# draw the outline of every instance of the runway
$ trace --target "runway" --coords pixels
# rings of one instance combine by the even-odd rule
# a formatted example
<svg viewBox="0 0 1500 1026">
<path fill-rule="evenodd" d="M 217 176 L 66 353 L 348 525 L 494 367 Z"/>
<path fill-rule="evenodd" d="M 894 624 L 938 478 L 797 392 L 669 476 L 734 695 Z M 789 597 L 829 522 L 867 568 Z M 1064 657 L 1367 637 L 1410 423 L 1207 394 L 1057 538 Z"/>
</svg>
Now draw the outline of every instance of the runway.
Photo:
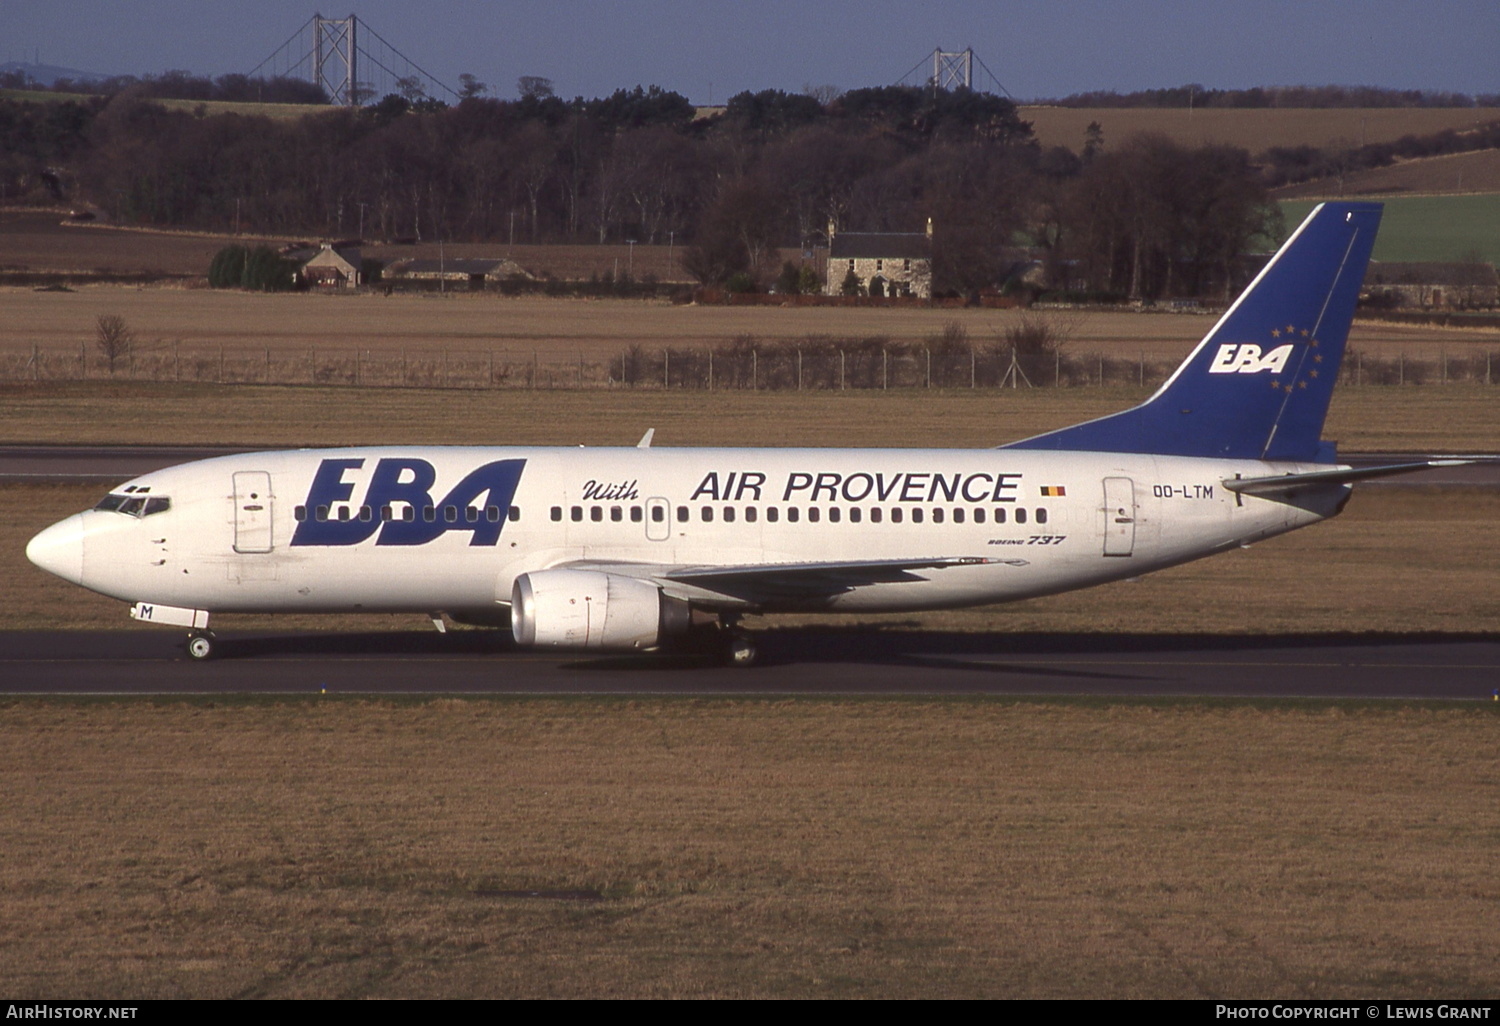
<svg viewBox="0 0 1500 1026">
<path fill-rule="evenodd" d="M 203 446 L 91 446 L 61 445 L 0 445 L 0 482 L 78 482 L 95 481 L 107 486 L 156 470 L 201 459 L 252 451 L 243 447 Z M 1489 454 L 1477 457 L 1487 462 L 1455 467 L 1436 468 L 1400 476 L 1363 482 L 1359 487 L 1500 487 L 1500 458 Z M 1384 453 L 1350 453 L 1339 454 L 1341 460 L 1356 467 L 1440 458 L 1443 454 Z"/>
<path fill-rule="evenodd" d="M 221 633 L 221 657 L 201 664 L 186 657 L 181 632 L 144 628 L 118 631 L 0 633 L 0 693 L 14 695 L 361 694 L 788 696 L 1180 696 L 1285 698 L 1493 700 L 1500 683 L 1500 638 L 1492 635 L 1284 635 L 1280 636 L 976 634 L 846 628 L 769 630 L 760 634 L 761 661 L 752 669 L 733 669 L 701 656 L 563 656 L 514 650 L 506 632 Z"/>
</svg>

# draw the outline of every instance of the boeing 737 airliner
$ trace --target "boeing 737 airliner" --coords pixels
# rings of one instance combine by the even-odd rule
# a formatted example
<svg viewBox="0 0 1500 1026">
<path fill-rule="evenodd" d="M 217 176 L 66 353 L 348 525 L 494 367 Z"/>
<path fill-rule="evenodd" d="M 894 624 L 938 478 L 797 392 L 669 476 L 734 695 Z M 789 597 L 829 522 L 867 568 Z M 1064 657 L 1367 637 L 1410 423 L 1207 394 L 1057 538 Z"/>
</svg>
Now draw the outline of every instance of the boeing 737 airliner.
<svg viewBox="0 0 1500 1026">
<path fill-rule="evenodd" d="M 1357 479 L 1418 469 L 1429 463 L 1350 469 L 1320 436 L 1381 212 L 1377 204 L 1327 203 L 1316 208 L 1159 391 L 1135 409 L 989 450 L 652 449 L 647 436 L 637 448 L 380 447 L 255 453 L 206 460 L 146 474 L 111 491 L 97 506 L 43 530 L 27 546 L 31 561 L 57 576 L 128 603 L 137 620 L 189 628 L 188 653 L 199 659 L 214 653 L 210 616 L 225 612 L 410 612 L 511 629 L 518 645 L 581 650 L 649 650 L 718 627 L 731 663 L 753 662 L 754 642 L 735 627 L 743 614 L 794 611 L 908 611 L 1004 602 L 1071 590 L 1172 566 L 1306 526 L 1339 513 Z"/>
</svg>

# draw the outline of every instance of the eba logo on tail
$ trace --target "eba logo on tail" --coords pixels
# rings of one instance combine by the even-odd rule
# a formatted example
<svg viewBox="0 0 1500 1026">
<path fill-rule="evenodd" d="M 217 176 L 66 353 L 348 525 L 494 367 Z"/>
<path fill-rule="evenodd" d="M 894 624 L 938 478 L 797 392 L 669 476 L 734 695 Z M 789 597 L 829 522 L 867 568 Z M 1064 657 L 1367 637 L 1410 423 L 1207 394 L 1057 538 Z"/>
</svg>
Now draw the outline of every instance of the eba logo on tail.
<svg viewBox="0 0 1500 1026">
<path fill-rule="evenodd" d="M 1283 370 L 1293 350 L 1293 344 L 1280 345 L 1263 355 L 1260 346 L 1252 343 L 1231 343 L 1219 346 L 1217 353 L 1208 369 L 1209 373 L 1218 374 L 1232 373 L 1253 374 L 1268 371 L 1279 373 Z"/>
</svg>

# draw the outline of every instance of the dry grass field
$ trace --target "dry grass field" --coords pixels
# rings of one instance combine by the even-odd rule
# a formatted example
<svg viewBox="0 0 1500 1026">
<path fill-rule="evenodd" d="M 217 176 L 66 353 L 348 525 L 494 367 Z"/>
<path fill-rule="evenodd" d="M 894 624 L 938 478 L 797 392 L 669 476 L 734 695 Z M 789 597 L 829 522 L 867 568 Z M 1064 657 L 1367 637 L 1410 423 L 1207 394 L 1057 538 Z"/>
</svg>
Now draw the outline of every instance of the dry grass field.
<svg viewBox="0 0 1500 1026">
<path fill-rule="evenodd" d="M 241 236 L 198 231 L 149 229 L 67 221 L 68 209 L 0 208 L 0 269 L 64 274 L 148 274 L 205 278 L 210 262 L 218 249 L 231 244 L 283 246 L 293 241 L 318 241 L 308 238 Z M 649 277 L 668 282 L 686 282 L 692 279 L 682 267 L 683 245 L 531 245 L 523 243 L 453 243 L 421 242 L 409 245 L 371 241 L 361 249 L 362 255 L 388 263 L 409 259 L 509 257 L 535 275 L 570 280 L 629 274 L 638 281 Z M 797 260 L 799 251 L 787 250 L 783 258 Z M 344 228 L 350 236 L 357 234 L 357 224 Z"/>
<path fill-rule="evenodd" d="M 1369 143 L 1394 141 L 1406 135 L 1429 135 L 1448 129 L 1463 130 L 1500 120 L 1500 110 L 1493 108 L 1358 108 L 1292 109 L 1068 108 L 1045 106 L 1022 106 L 1020 116 L 1033 124 L 1034 134 L 1043 146 L 1066 146 L 1078 152 L 1083 147 L 1087 125 L 1099 122 L 1107 144 L 1118 143 L 1136 132 L 1161 132 L 1187 146 L 1221 143 L 1242 147 L 1255 154 L 1273 146 L 1349 147 Z"/>
<path fill-rule="evenodd" d="M 232 701 L 6 701 L 0 723 L 0 823 L 7 849 L 0 871 L 0 988 L 19 997 L 823 997 L 1492 998 L 1500 993 L 1495 846 L 1500 839 L 1500 786 L 1492 769 L 1498 719 L 1490 702 L 1464 708 L 1113 702 L 641 700 Z"/>
<path fill-rule="evenodd" d="M 473 352 L 527 360 L 535 353 L 542 362 L 612 359 L 633 345 L 648 349 L 721 345 L 744 335 L 772 343 L 819 337 L 918 341 L 941 334 L 947 324 L 959 324 L 977 346 L 996 343 L 1024 312 L 992 309 L 679 306 L 641 300 L 579 300 L 464 293 L 405 295 L 264 294 L 200 289 L 88 286 L 66 293 L 0 287 L 0 353 L 28 359 L 34 345 L 65 358 L 91 345 L 99 315 L 120 315 L 134 332 L 141 354 L 166 354 L 174 346 L 201 354 L 225 346 L 231 357 L 302 356 L 315 349 L 327 354 Z M 1214 323 L 1214 313 L 1057 312 L 1043 313 L 1066 338 L 1062 351 L 1071 357 L 1101 353 L 1117 359 L 1179 360 Z M 1370 321 L 1355 324 L 1350 344 L 1371 354 L 1392 357 L 1401 352 L 1429 359 L 1443 349 L 1455 355 L 1500 348 L 1500 331 L 1390 324 Z"/>
<path fill-rule="evenodd" d="M 1045 389 L 771 392 L 635 389 L 594 390 L 331 388 L 89 382 L 0 384 L 0 443 L 193 444 L 282 447 L 360 444 L 542 444 L 633 445 L 647 428 L 656 427 L 656 445 L 966 447 L 994 446 L 1126 408 L 1144 399 L 1148 391 L 1126 387 Z M 1324 433 L 1349 451 L 1492 452 L 1500 447 L 1500 402 L 1492 385 L 1339 388 Z"/>
</svg>

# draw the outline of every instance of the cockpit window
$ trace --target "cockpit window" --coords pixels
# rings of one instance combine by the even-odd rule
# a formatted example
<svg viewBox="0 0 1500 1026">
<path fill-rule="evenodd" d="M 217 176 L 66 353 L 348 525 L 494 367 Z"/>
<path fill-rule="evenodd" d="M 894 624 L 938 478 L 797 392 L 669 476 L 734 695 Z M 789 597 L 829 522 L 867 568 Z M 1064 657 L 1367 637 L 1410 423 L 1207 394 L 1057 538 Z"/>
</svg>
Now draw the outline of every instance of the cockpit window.
<svg viewBox="0 0 1500 1026">
<path fill-rule="evenodd" d="M 108 494 L 95 505 L 94 510 L 112 511 L 140 518 L 170 510 L 170 498 L 163 496 L 147 496 L 139 493 L 135 495 Z"/>
</svg>

